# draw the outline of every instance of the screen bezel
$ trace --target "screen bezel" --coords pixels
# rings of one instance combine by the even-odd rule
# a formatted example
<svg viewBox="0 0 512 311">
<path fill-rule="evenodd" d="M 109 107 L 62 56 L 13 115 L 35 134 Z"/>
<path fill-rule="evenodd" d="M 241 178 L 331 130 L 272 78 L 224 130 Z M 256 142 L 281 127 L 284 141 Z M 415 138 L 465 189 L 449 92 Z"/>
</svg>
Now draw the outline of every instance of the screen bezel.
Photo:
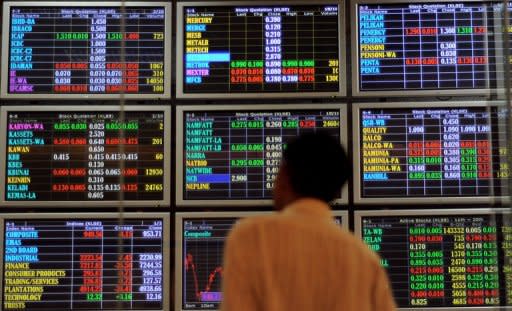
<svg viewBox="0 0 512 311">
<path fill-rule="evenodd" d="M 332 210 L 332 213 L 334 217 L 341 217 L 341 227 L 347 230 L 349 230 L 349 212 L 346 210 Z"/>
<path fill-rule="evenodd" d="M 498 217 L 503 213 L 507 213 L 509 210 L 502 208 L 480 208 L 476 209 L 444 209 L 436 210 L 432 209 L 410 210 L 356 210 L 354 213 L 354 235 L 358 238 L 362 240 L 362 219 L 365 217 L 379 217 L 422 216 L 431 216 L 429 217 L 444 216 L 471 215 L 490 215 L 494 223 L 497 224 Z M 507 308 L 503 306 L 471 307 L 466 305 L 461 307 L 432 307 L 420 308 L 399 308 L 399 310 L 422 311 L 448 311 L 462 310 L 478 311 L 503 310 Z"/>
<path fill-rule="evenodd" d="M 122 214 L 110 212 L 112 213 L 75 213 L 71 214 L 57 213 L 40 213 L 28 215 L 29 214 L 2 214 L 0 217 L 0 230 L 2 237 L 0 240 L 0 271 L 2 278 L 0 281 L 0 304 L 3 305 L 3 289 L 4 247 L 5 221 L 10 220 L 46 220 L 53 219 L 57 220 L 66 219 L 72 220 L 79 219 L 118 219 L 122 216 L 125 219 L 142 219 L 161 218 L 163 223 L 162 238 L 163 271 L 162 304 L 162 311 L 171 311 L 170 293 L 171 283 L 170 273 L 171 268 L 170 257 L 170 217 L 168 213 L 160 212 L 131 212 Z M 135 309 L 132 311 L 139 311 Z"/>
<path fill-rule="evenodd" d="M 361 166 L 360 129 L 360 111 L 363 109 L 391 109 L 398 108 L 413 109 L 430 108 L 434 109 L 439 108 L 468 108 L 481 107 L 489 109 L 490 107 L 487 102 L 481 101 L 462 101 L 458 102 L 452 101 L 450 102 L 414 102 L 413 106 L 410 102 L 378 103 L 366 103 L 355 105 L 352 112 L 353 128 L 353 163 L 354 173 L 353 177 L 354 193 L 354 204 L 381 204 L 385 203 L 396 204 L 425 204 L 429 203 L 460 204 L 480 204 L 485 203 L 489 204 L 507 201 L 509 197 L 503 196 L 494 196 L 440 197 L 409 197 L 405 196 L 392 198 L 384 197 L 362 198 Z"/>
<path fill-rule="evenodd" d="M 175 284 L 174 298 L 175 304 L 174 311 L 206 311 L 203 309 L 184 309 L 183 306 L 183 260 L 182 262 L 183 254 L 183 220 L 188 219 L 215 218 L 242 218 L 254 216 L 270 215 L 274 214 L 271 212 L 177 212 L 175 216 L 175 279 L 174 286 Z"/>
<path fill-rule="evenodd" d="M 219 98 L 258 98 L 262 97 L 271 98 L 295 98 L 298 96 L 303 97 L 344 97 L 347 93 L 347 78 L 346 54 L 342 54 L 346 49 L 346 39 L 345 28 L 346 18 L 344 0 L 339 0 L 327 1 L 323 0 L 314 3 L 302 0 L 292 2 L 286 1 L 275 1 L 277 2 L 265 1 L 256 3 L 249 1 L 211 1 L 213 2 L 202 1 L 178 2 L 177 7 L 176 42 L 177 47 L 176 62 L 176 98 L 181 99 L 187 99 L 200 98 L 204 99 Z M 184 9 L 188 7 L 197 6 L 234 6 L 238 5 L 257 6 L 262 6 L 266 5 L 273 6 L 279 6 L 286 5 L 290 6 L 311 5 L 320 5 L 327 4 L 338 5 L 338 51 L 339 67 L 338 80 L 339 91 L 335 92 L 321 92 L 317 91 L 309 92 L 274 92 L 222 93 L 184 93 L 184 75 L 183 71 L 184 43 L 182 39 L 184 35 Z"/>
<path fill-rule="evenodd" d="M 163 7 L 165 11 L 164 22 L 164 57 L 163 61 L 164 65 L 164 92 L 160 94 L 122 94 L 118 93 L 114 94 L 58 94 L 54 93 L 26 94 L 12 94 L 8 92 L 8 80 L 9 66 L 2 66 L 0 76 L 0 98 L 7 99 L 42 99 L 62 100 L 66 99 L 99 100 L 114 100 L 123 98 L 130 99 L 171 99 L 171 83 L 172 77 L 171 62 L 172 40 L 172 4 L 169 2 L 150 2 L 136 1 L 134 2 L 125 2 L 124 7 Z M 3 4 L 2 52 L 1 59 L 3 64 L 9 64 L 10 22 L 11 8 L 20 7 L 64 7 L 122 7 L 124 2 L 118 1 L 90 1 L 65 2 L 51 1 L 8 1 Z"/>
<path fill-rule="evenodd" d="M 455 89 L 414 90 L 392 90 L 388 91 L 384 90 L 366 91 L 360 90 L 359 81 L 359 43 L 358 6 L 366 4 L 376 5 L 399 4 L 419 4 L 426 3 L 430 4 L 441 3 L 463 3 L 468 2 L 473 3 L 475 2 L 484 4 L 488 2 L 483 2 L 476 0 L 450 1 L 452 0 L 436 0 L 435 2 L 412 0 L 351 0 L 350 7 L 350 17 L 354 24 L 351 36 L 351 54 L 352 76 L 352 94 L 356 97 L 367 97 L 371 96 L 376 97 L 394 96 L 398 97 L 409 96 L 432 96 L 455 95 L 470 95 L 491 96 L 489 69 L 490 64 L 487 64 L 486 77 L 486 88 L 474 89 L 467 88 Z"/>
<path fill-rule="evenodd" d="M 273 203 L 272 199 L 237 199 L 231 200 L 225 199 L 213 200 L 209 199 L 201 200 L 186 200 L 184 197 L 184 157 L 183 153 L 184 149 L 184 135 L 183 130 L 184 124 L 184 113 L 189 112 L 205 111 L 209 112 L 236 111 L 250 111 L 254 110 L 259 111 L 272 110 L 276 111 L 307 110 L 320 110 L 324 109 L 339 110 L 340 114 L 340 136 L 341 144 L 347 151 L 348 143 L 347 133 L 348 129 L 347 106 L 342 104 L 305 104 L 283 105 L 272 105 L 223 105 L 209 106 L 205 105 L 189 106 L 177 106 L 176 111 L 176 153 L 175 157 L 176 161 L 176 206 L 180 207 L 201 206 L 213 206 L 217 207 L 222 206 L 271 206 Z M 334 199 L 332 203 L 336 205 L 344 204 L 348 204 L 348 180 L 344 185 L 341 192 L 341 198 Z"/>
<path fill-rule="evenodd" d="M 0 206 L 7 207 L 13 206 L 24 207 L 105 207 L 115 207 L 120 205 L 121 201 L 117 200 L 113 201 L 54 201 L 8 201 L 5 196 L 6 178 L 6 167 L 7 127 L 7 114 L 10 112 L 53 112 L 57 113 L 62 111 L 75 112 L 83 111 L 86 112 L 117 112 L 121 111 L 120 106 L 69 106 L 2 106 L 0 112 L 0 163 L 4 163 L 0 167 Z M 123 200 L 122 204 L 126 206 L 151 207 L 165 207 L 169 208 L 170 204 L 171 170 L 171 139 L 165 136 L 167 133 L 171 133 L 171 107 L 167 106 L 125 106 L 123 111 L 164 112 L 164 153 L 163 166 L 164 170 L 163 181 L 163 196 L 162 200 Z"/>
</svg>

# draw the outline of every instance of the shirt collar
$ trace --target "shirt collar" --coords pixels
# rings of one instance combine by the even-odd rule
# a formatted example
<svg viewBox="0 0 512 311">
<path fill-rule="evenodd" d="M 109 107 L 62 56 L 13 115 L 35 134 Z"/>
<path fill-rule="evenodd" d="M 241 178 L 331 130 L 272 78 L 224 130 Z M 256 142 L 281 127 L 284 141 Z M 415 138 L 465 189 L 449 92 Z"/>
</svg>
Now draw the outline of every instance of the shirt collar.
<svg viewBox="0 0 512 311">
<path fill-rule="evenodd" d="M 313 198 L 301 198 L 294 201 L 283 209 L 282 213 L 286 215 L 295 215 L 323 217 L 330 218 L 330 220 L 333 216 L 332 212 L 328 204 L 321 200 Z"/>
</svg>

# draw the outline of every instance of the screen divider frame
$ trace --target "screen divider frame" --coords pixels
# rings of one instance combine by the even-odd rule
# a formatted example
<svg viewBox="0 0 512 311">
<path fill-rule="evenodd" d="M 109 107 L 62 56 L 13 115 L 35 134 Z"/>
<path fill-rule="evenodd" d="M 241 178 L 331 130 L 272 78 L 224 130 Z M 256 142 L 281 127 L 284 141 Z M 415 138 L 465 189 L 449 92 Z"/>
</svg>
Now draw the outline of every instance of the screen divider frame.
<svg viewBox="0 0 512 311">
<path fill-rule="evenodd" d="M 347 64 L 346 60 L 348 55 L 344 54 L 346 50 L 346 32 L 345 27 L 347 16 L 345 13 L 345 0 L 335 0 L 329 1 L 323 0 L 313 3 L 306 0 L 297 0 L 292 2 L 280 0 L 275 2 L 264 0 L 265 1 L 255 3 L 250 1 L 178 1 L 176 9 L 177 20 L 176 27 L 176 42 L 177 47 L 176 52 L 176 99 L 209 99 L 254 98 L 295 98 L 299 96 L 304 98 L 323 97 L 343 97 L 347 95 Z M 338 55 L 339 67 L 338 80 L 339 91 L 335 92 L 322 92 L 318 91 L 310 92 L 285 92 L 281 93 L 277 92 L 229 93 L 185 93 L 184 90 L 184 41 L 184 9 L 193 6 L 233 6 L 237 5 L 258 6 L 270 5 L 273 6 L 283 6 L 288 5 L 292 6 L 307 5 L 323 5 L 338 5 Z"/>
<path fill-rule="evenodd" d="M 59 8 L 72 7 L 121 7 L 124 1 L 86 1 L 82 0 L 74 2 L 52 1 L 7 1 L 3 3 L 2 47 L 1 58 L 3 65 L 0 72 L 0 98 L 5 99 L 27 99 L 34 100 L 38 99 L 43 100 L 49 99 L 58 101 L 71 99 L 90 100 L 121 100 L 121 93 L 107 94 L 96 94 L 80 93 L 74 94 L 34 93 L 11 94 L 8 92 L 9 54 L 10 32 L 10 13 L 12 7 L 55 7 Z M 145 94 L 135 93 L 131 94 L 123 93 L 123 97 L 128 100 L 164 100 L 171 99 L 172 65 L 171 61 L 172 51 L 172 25 L 172 3 L 160 1 L 158 2 L 129 1 L 124 4 L 127 8 L 148 7 L 164 7 L 164 56 L 163 60 L 164 72 L 164 92 L 160 94 Z"/>
<path fill-rule="evenodd" d="M 201 207 L 208 206 L 212 207 L 227 206 L 270 206 L 274 203 L 272 199 L 237 199 L 231 200 L 227 199 L 217 200 L 188 200 L 184 199 L 184 172 L 185 168 L 184 163 L 184 134 L 183 130 L 185 123 L 184 116 L 185 112 L 204 111 L 220 112 L 225 111 L 282 111 L 305 110 L 327 110 L 331 109 L 340 111 L 340 143 L 347 151 L 348 143 L 348 123 L 348 119 L 347 106 L 343 104 L 304 104 L 282 105 L 271 104 L 255 105 L 217 105 L 215 106 L 201 105 L 194 106 L 180 105 L 176 106 L 176 152 L 175 156 L 176 162 L 176 178 L 175 182 L 176 188 L 176 205 L 178 208 L 196 206 Z M 348 204 L 348 185 L 350 180 L 346 181 L 341 191 L 341 197 L 330 202 L 334 205 L 341 205 Z"/>
<path fill-rule="evenodd" d="M 453 101 L 451 102 L 414 102 L 414 106 L 409 102 L 369 103 L 365 103 L 354 105 L 352 110 L 353 168 L 354 171 L 352 185 L 353 183 L 354 204 L 367 204 L 371 205 L 384 204 L 397 204 L 401 205 L 408 204 L 427 204 L 431 203 L 440 204 L 483 204 L 481 203 L 493 204 L 499 202 L 508 202 L 508 197 L 504 196 L 469 196 L 465 197 L 461 196 L 441 197 L 443 196 L 417 197 L 409 197 L 405 196 L 399 197 L 395 197 L 363 198 L 361 191 L 362 183 L 361 178 L 362 176 L 360 158 L 361 160 L 360 135 L 360 111 L 363 109 L 392 109 L 396 108 L 415 109 L 425 109 L 429 108 L 436 109 L 445 108 L 449 109 L 481 107 L 489 109 L 488 102 L 482 101 Z"/>
<path fill-rule="evenodd" d="M 103 207 L 117 207 L 122 203 L 118 200 L 112 201 L 103 201 L 99 200 L 83 201 L 7 201 L 5 195 L 6 195 L 7 161 L 7 137 L 8 133 L 7 126 L 7 114 L 10 112 L 53 112 L 58 113 L 63 111 L 70 112 L 120 112 L 120 106 L 73 106 L 69 105 L 61 106 L 55 106 L 2 106 L 0 109 L 0 163 L 4 163 L 0 167 L 0 206 L 7 207 Z M 147 106 L 125 106 L 125 111 L 162 112 L 164 115 L 164 140 L 163 144 L 164 152 L 163 166 L 164 170 L 163 177 L 163 196 L 162 200 L 124 200 L 122 204 L 126 206 L 168 208 L 171 203 L 171 193 L 170 189 L 171 185 L 171 140 L 165 135 L 171 132 L 171 106 L 164 106 L 149 105 Z"/>
<path fill-rule="evenodd" d="M 169 213 L 161 212 L 129 212 L 122 214 L 124 219 L 135 219 L 162 218 L 162 274 L 162 280 L 163 284 L 162 289 L 162 307 L 161 311 L 171 311 L 171 299 L 170 301 L 171 283 L 170 238 L 170 228 L 171 222 Z M 119 219 L 121 213 L 107 212 L 99 213 L 75 213 L 71 214 L 59 213 L 39 213 L 31 215 L 9 213 L 0 215 L 0 233 L 2 237 L 0 240 L 0 275 L 4 276 L 4 245 L 5 225 L 5 220 L 17 220 L 21 219 L 30 220 L 46 220 L 53 219 L 57 220 L 64 219 L 92 219 L 96 218 L 100 220 L 109 219 Z M 3 305 L 3 290 L 4 282 L 0 280 L 0 305 Z M 140 311 L 135 309 L 132 311 Z"/>
<path fill-rule="evenodd" d="M 401 4 L 422 4 L 451 3 L 463 3 L 467 2 L 474 3 L 487 3 L 476 0 L 437 0 L 433 2 L 428 0 L 376 0 L 348 0 L 350 3 L 350 16 L 351 20 L 354 24 L 351 34 L 351 43 L 352 95 L 355 97 L 385 97 L 394 96 L 398 97 L 411 96 L 438 96 L 457 95 L 461 96 L 478 95 L 488 97 L 492 95 L 492 91 L 490 87 L 489 68 L 489 64 L 487 64 L 486 77 L 487 87 L 478 89 L 451 89 L 417 90 L 393 90 L 387 91 L 383 90 L 369 91 L 361 91 L 359 84 L 359 39 L 358 6 L 366 4 L 380 4 L 384 5 Z"/>
</svg>

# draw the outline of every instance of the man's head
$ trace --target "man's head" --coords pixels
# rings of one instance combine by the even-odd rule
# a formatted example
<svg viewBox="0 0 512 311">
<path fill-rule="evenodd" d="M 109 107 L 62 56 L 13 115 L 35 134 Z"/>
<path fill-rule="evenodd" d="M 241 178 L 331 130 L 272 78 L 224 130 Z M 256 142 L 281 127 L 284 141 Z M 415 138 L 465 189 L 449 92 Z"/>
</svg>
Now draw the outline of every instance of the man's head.
<svg viewBox="0 0 512 311">
<path fill-rule="evenodd" d="M 275 207 L 278 211 L 290 203 L 299 198 L 310 197 L 319 199 L 328 202 L 335 198 L 336 195 L 350 175 L 350 169 L 347 157 L 345 152 L 338 141 L 333 137 L 323 132 L 303 134 L 289 143 L 284 151 L 279 173 L 275 181 L 274 194 L 274 201 Z"/>
</svg>

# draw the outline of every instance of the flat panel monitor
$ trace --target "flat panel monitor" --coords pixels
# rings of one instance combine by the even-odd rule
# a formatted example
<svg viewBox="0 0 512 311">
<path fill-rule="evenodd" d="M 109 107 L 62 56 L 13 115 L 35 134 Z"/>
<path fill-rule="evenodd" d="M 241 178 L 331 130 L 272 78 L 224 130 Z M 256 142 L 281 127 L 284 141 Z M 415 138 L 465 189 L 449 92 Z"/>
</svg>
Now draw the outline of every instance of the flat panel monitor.
<svg viewBox="0 0 512 311">
<path fill-rule="evenodd" d="M 122 92 L 127 99 L 161 99 L 170 98 L 171 82 L 171 3 L 159 2 L 127 2 L 123 7 L 120 1 L 75 1 L 71 2 L 39 1 L 4 2 L 3 10 L 2 57 L 1 86 L 1 97 L 11 99 L 119 99 Z"/>
<path fill-rule="evenodd" d="M 118 213 L 74 214 L 4 214 L 1 218 L 2 233 L 1 298 L 2 310 L 79 310 L 170 310 L 169 293 L 170 288 L 169 235 L 169 216 L 164 213 L 126 213 L 121 221 Z"/>
<path fill-rule="evenodd" d="M 342 96 L 346 95 L 345 59 L 344 2 L 339 0 L 314 2 L 298 1 L 258 2 L 242 1 L 220 2 L 178 2 L 177 9 L 177 98 L 295 97 L 299 94 L 303 97 L 328 96 Z"/>
<path fill-rule="evenodd" d="M 381 264 L 387 271 L 398 308 L 429 310 L 440 308 L 447 310 L 495 310 L 504 305 L 504 293 L 501 287 L 501 277 L 499 269 L 499 236 L 497 228 L 496 212 L 491 209 L 454 210 L 411 210 L 391 211 L 387 210 L 377 211 L 355 211 L 355 234 L 363 239 L 369 247 L 380 255 Z"/>
<path fill-rule="evenodd" d="M 223 256 L 225 240 L 229 232 L 238 219 L 246 217 L 261 215 L 270 215 L 270 212 L 212 212 L 208 213 L 176 213 L 176 244 L 177 250 L 175 263 L 175 284 L 176 288 L 175 299 L 175 310 L 218 310 L 222 299 L 221 285 Z M 334 211 L 335 221 L 343 227 L 348 227 L 348 213 L 340 211 Z"/>
<path fill-rule="evenodd" d="M 506 161 L 506 144 L 498 122 L 500 118 L 504 121 L 505 112 L 495 107 L 487 107 L 485 102 L 415 103 L 379 103 L 358 105 L 353 111 L 354 129 L 354 184 L 355 202 L 359 203 L 380 204 L 384 202 L 402 204 L 434 202 L 451 203 L 482 203 L 500 199 L 504 192 L 509 171 Z"/>
<path fill-rule="evenodd" d="M 177 106 L 177 138 L 176 157 L 177 169 L 176 180 L 177 206 L 250 205 L 271 205 L 273 183 L 279 169 L 283 146 L 291 139 L 302 133 L 314 131 L 321 129 L 340 139 L 342 144 L 346 144 L 346 107 L 341 105 L 299 105 L 252 105 L 228 106 Z M 338 198 L 334 203 L 346 203 L 348 195 L 345 187 Z"/>
<path fill-rule="evenodd" d="M 123 200 L 124 204 L 151 207 L 170 206 L 170 140 L 167 135 L 170 131 L 170 107 L 156 106 L 129 106 L 121 113 L 118 106 L 45 106 L 41 107 L 27 106 L 6 106 L 1 109 L 0 172 L 0 201 L 3 206 L 114 206 Z"/>
<path fill-rule="evenodd" d="M 351 18 L 357 24 L 352 33 L 352 59 L 354 95 L 361 96 L 389 95 L 396 96 L 423 95 L 486 95 L 496 82 L 493 45 L 489 43 L 494 40 L 494 26 L 487 21 L 493 18 L 493 8 L 490 2 L 472 1 L 448 1 L 354 0 L 351 5 Z"/>
</svg>

